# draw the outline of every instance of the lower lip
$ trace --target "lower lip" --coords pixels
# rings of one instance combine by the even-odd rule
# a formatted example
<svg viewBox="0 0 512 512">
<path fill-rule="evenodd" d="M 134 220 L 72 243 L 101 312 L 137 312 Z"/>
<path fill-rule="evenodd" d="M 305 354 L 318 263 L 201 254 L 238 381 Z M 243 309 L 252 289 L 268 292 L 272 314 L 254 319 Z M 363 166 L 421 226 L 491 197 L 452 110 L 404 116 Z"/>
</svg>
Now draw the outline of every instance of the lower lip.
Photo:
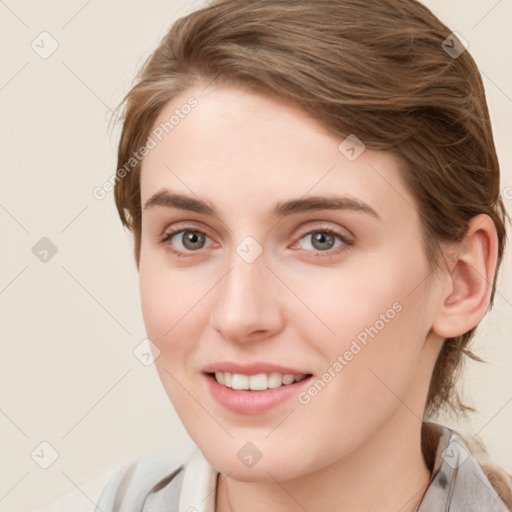
<svg viewBox="0 0 512 512">
<path fill-rule="evenodd" d="M 312 377 L 307 377 L 300 381 L 287 385 L 283 385 L 277 388 L 258 391 L 248 390 L 234 390 L 218 383 L 212 375 L 205 374 L 207 385 L 210 392 L 216 401 L 224 407 L 234 412 L 241 414 L 257 414 L 262 413 L 282 403 L 293 396 L 297 395 L 300 388 L 304 386 Z"/>
</svg>

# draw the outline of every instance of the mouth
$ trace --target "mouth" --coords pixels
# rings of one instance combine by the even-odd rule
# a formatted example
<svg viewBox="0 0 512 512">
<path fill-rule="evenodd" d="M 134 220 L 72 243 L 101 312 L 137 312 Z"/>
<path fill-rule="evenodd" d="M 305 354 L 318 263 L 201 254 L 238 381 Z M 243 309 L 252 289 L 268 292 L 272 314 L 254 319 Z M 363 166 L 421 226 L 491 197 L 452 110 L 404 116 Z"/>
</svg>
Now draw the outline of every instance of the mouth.
<svg viewBox="0 0 512 512">
<path fill-rule="evenodd" d="M 304 373 L 286 368 L 280 368 L 258 365 L 251 367 L 242 367 L 238 365 L 229 365 L 223 364 L 222 368 L 210 367 L 203 373 L 210 396 L 225 409 L 238 414 L 250 415 L 261 414 L 282 404 L 289 403 L 290 399 L 296 398 L 301 389 L 307 386 L 314 374 Z M 227 366 L 231 371 L 226 371 Z"/>
</svg>

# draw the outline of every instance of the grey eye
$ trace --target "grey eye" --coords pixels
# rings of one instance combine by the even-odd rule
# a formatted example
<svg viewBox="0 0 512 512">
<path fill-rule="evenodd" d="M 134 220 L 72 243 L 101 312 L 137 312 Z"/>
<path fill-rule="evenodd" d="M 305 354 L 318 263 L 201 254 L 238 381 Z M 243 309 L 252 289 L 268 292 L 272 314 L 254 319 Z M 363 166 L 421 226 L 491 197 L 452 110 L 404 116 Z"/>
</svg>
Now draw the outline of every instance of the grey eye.
<svg viewBox="0 0 512 512">
<path fill-rule="evenodd" d="M 186 250 L 190 250 L 192 251 L 203 248 L 205 244 L 206 238 L 206 234 L 196 231 L 181 230 L 174 235 L 171 240 L 173 244 L 178 246 L 179 250 L 178 240 Z"/>
<path fill-rule="evenodd" d="M 343 243 L 339 236 L 330 233 L 322 230 L 314 231 L 307 234 L 300 239 L 302 240 L 310 238 L 310 241 L 305 244 L 305 249 L 311 249 L 319 251 L 324 251 L 332 249 L 339 246 Z M 336 243 L 336 239 L 340 240 Z"/>
</svg>

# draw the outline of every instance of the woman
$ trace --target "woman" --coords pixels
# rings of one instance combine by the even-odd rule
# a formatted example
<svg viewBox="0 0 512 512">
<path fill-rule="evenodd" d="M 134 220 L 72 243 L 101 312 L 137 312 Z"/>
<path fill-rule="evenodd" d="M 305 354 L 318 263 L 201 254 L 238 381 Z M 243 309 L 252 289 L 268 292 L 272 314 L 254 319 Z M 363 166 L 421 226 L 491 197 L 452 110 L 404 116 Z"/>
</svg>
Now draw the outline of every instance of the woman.
<svg viewBox="0 0 512 512">
<path fill-rule="evenodd" d="M 194 511 L 391 510 L 395 511 L 468 510 L 503 511 L 512 509 L 511 478 L 496 466 L 480 465 L 466 442 L 454 431 L 428 420 L 443 407 L 462 415 L 467 409 L 454 390 L 457 376 L 477 326 L 493 300 L 497 273 L 504 252 L 506 215 L 499 192 L 499 168 L 480 74 L 464 43 L 416 0 L 257 0 L 223 0 L 178 20 L 148 60 L 124 103 L 124 125 L 119 147 L 115 197 L 122 222 L 133 232 L 144 319 L 161 381 L 199 451 L 179 469 L 149 457 L 120 470 L 103 491 L 97 510 Z"/>
</svg>

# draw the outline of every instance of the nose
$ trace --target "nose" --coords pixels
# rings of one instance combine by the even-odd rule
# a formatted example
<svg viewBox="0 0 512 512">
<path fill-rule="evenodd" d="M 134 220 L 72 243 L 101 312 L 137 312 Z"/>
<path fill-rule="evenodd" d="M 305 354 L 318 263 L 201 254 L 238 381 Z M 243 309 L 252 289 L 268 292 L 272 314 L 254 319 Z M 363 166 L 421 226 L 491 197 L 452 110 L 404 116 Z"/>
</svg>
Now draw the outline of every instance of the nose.
<svg viewBox="0 0 512 512">
<path fill-rule="evenodd" d="M 235 253 L 231 261 L 230 270 L 218 285 L 213 309 L 211 315 L 211 326 L 226 339 L 239 343 L 244 343 L 272 337 L 282 330 L 284 325 L 283 307 L 280 299 L 284 294 L 279 292 L 279 281 L 266 265 L 266 260 L 261 256 L 250 264 Z"/>
</svg>

